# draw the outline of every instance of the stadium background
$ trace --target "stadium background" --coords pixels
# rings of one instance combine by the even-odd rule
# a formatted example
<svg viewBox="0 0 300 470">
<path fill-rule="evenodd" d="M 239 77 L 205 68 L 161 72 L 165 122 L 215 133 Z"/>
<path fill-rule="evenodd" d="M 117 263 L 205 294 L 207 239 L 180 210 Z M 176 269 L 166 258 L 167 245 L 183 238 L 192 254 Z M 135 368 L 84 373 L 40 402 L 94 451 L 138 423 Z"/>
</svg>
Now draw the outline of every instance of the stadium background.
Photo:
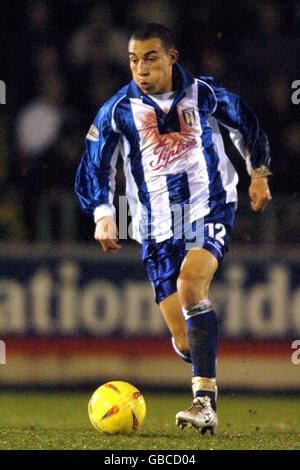
<svg viewBox="0 0 300 470">
<path fill-rule="evenodd" d="M 6 104 L 0 104 L 0 338 L 1 342 L 0 386 L 92 386 L 111 379 L 121 379 L 153 387 L 188 388 L 191 369 L 173 353 L 168 334 L 153 299 L 153 294 L 139 260 L 139 248 L 130 240 L 122 240 L 123 248 L 120 256 L 105 255 L 93 240 L 94 222 L 81 213 L 73 188 L 76 169 L 84 149 L 84 137 L 99 107 L 130 78 L 126 51 L 128 36 L 140 22 L 160 21 L 175 30 L 180 52 L 180 63 L 192 73 L 214 76 L 232 91 L 240 94 L 255 111 L 270 139 L 273 177 L 270 183 L 273 196 L 272 204 L 261 214 L 251 212 L 247 194 L 249 181 L 243 162 L 225 135 L 228 152 L 240 175 L 240 201 L 235 229 L 229 252 L 212 290 L 212 298 L 220 315 L 221 337 L 218 364 L 218 381 L 221 389 L 276 390 L 300 391 L 299 343 L 300 339 L 300 260 L 299 253 L 300 201 L 298 171 L 300 148 L 300 106 L 292 103 L 292 81 L 299 79 L 300 1 L 157 1 L 9 1 L 2 8 L 0 20 L 1 54 L 0 78 L 6 84 Z M 117 180 L 116 203 L 125 188 L 121 170 Z"/>
</svg>

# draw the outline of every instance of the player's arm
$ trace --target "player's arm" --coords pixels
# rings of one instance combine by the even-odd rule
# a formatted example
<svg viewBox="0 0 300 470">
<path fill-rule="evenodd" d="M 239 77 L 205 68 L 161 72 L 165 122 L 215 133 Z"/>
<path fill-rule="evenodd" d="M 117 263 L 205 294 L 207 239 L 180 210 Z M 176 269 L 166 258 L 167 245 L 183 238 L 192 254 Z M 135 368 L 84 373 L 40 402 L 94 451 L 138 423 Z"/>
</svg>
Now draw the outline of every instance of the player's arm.
<svg viewBox="0 0 300 470">
<path fill-rule="evenodd" d="M 113 203 L 115 184 L 116 165 L 119 149 L 120 134 L 114 126 L 110 110 L 106 108 L 102 108 L 98 114 L 86 137 L 86 149 L 77 171 L 75 185 L 75 190 L 79 198 L 82 210 L 93 217 L 96 224 L 95 237 L 101 244 L 104 250 L 110 252 L 116 251 L 116 245 L 118 236 L 114 220 L 115 214 L 115 209 Z M 106 222 L 111 219 L 110 224 Z"/>
<path fill-rule="evenodd" d="M 211 85 L 215 98 L 215 103 L 212 115 L 223 125 L 228 129 L 232 141 L 244 159 L 245 159 L 247 171 L 251 178 L 249 193 L 252 209 L 256 211 L 265 209 L 266 205 L 271 201 L 271 196 L 267 177 L 271 175 L 270 168 L 270 152 L 268 139 L 252 109 L 238 96 L 229 92 L 221 86 L 213 83 Z"/>
</svg>

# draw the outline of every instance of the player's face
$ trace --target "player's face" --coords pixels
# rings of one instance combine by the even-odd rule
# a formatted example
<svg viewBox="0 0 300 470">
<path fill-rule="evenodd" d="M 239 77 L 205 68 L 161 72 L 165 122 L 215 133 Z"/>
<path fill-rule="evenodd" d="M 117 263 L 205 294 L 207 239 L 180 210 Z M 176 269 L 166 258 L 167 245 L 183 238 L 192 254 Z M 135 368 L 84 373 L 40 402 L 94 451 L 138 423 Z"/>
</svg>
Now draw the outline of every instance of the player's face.
<svg viewBox="0 0 300 470">
<path fill-rule="evenodd" d="M 132 72 L 133 78 L 136 83 L 145 94 L 160 94 L 172 91 L 172 66 L 176 61 L 179 53 L 174 49 L 166 50 L 162 42 L 159 38 L 151 38 L 151 39 L 143 41 L 132 39 L 129 42 L 129 53 L 130 67 Z"/>
</svg>

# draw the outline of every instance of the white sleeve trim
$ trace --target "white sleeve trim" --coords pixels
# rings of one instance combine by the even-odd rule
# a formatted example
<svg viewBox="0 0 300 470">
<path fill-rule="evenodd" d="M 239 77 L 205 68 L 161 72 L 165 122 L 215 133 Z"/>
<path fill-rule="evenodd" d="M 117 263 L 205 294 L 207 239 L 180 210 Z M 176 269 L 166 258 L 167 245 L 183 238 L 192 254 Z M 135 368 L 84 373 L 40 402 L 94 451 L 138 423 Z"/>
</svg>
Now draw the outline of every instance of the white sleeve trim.
<svg viewBox="0 0 300 470">
<path fill-rule="evenodd" d="M 94 219 L 95 223 L 102 218 L 108 216 L 115 218 L 115 207 L 111 204 L 103 204 L 95 208 L 94 213 Z"/>
<path fill-rule="evenodd" d="M 251 166 L 250 154 L 248 150 L 245 145 L 243 137 L 240 131 L 238 130 L 221 123 L 222 126 L 226 128 L 229 132 L 230 137 L 233 143 L 245 161 L 246 163 L 246 169 L 248 174 L 251 175 L 252 165 Z"/>
<path fill-rule="evenodd" d="M 112 111 L 111 124 L 112 128 L 115 133 L 119 133 L 121 132 L 118 128 L 115 121 L 114 116 L 115 109 L 116 107 L 119 103 L 126 95 L 123 95 L 114 105 Z"/>
<path fill-rule="evenodd" d="M 209 84 L 204 81 L 200 79 L 196 79 L 197 81 L 202 83 L 206 85 L 209 88 L 213 95 L 215 100 L 215 105 L 213 109 L 210 113 L 211 114 L 212 114 L 216 111 L 217 105 L 218 104 L 216 95 L 213 89 Z"/>
</svg>

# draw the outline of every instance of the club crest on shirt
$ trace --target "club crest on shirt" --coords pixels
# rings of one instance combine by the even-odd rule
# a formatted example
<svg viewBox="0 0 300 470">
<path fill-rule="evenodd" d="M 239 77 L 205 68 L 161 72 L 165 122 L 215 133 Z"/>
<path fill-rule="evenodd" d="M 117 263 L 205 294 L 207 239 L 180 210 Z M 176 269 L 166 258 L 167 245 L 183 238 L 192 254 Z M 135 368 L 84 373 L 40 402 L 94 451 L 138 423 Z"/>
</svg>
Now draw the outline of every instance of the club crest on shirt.
<svg viewBox="0 0 300 470">
<path fill-rule="evenodd" d="M 87 134 L 86 138 L 92 141 L 98 141 L 99 137 L 99 132 L 96 126 L 92 125 L 91 126 Z"/>
<path fill-rule="evenodd" d="M 195 113 L 194 108 L 188 108 L 183 110 L 182 111 L 183 117 L 185 122 L 190 126 L 193 126 L 195 122 Z"/>
</svg>

